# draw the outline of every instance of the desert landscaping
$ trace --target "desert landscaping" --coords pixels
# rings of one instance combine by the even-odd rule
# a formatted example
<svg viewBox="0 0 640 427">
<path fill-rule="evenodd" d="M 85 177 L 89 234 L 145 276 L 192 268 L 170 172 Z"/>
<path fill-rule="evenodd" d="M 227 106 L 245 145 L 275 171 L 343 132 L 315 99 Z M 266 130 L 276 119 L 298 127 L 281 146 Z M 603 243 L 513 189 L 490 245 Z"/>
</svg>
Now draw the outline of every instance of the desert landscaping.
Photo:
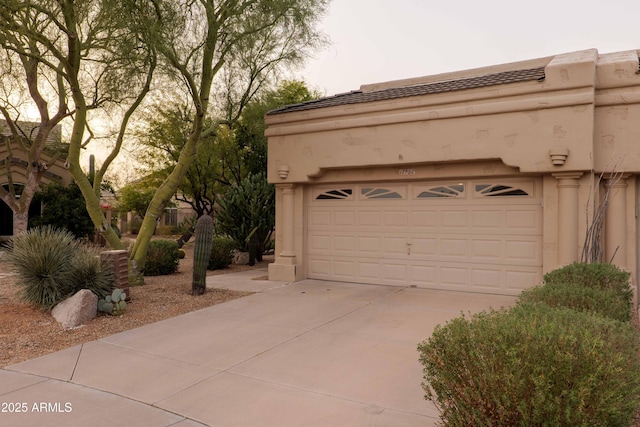
<svg viewBox="0 0 640 427">
<path fill-rule="evenodd" d="M 9 263 L 0 255 L 0 357 L 0 368 L 127 330 L 244 296 L 249 293 L 219 289 L 208 289 L 203 296 L 191 296 L 191 290 L 193 241 L 183 247 L 186 253 L 185 258 L 180 260 L 178 272 L 170 275 L 145 277 L 145 285 L 130 288 L 130 302 L 125 313 L 119 316 L 100 315 L 86 325 L 72 329 L 64 329 L 48 312 L 44 312 L 21 301 L 13 284 L 14 277 Z M 253 266 L 231 264 L 226 269 L 208 271 L 207 275 L 215 275 L 265 267 L 272 260 L 266 256 L 264 261 Z"/>
</svg>

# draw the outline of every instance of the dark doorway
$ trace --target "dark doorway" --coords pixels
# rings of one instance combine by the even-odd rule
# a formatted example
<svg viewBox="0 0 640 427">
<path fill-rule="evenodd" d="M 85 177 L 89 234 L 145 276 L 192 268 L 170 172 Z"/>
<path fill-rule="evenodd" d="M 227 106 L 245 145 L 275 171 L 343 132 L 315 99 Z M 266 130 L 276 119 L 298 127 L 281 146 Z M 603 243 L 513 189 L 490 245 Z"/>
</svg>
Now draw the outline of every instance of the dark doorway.
<svg viewBox="0 0 640 427">
<path fill-rule="evenodd" d="M 9 207 L 4 201 L 0 200 L 0 236 L 13 236 L 13 212 Z"/>
</svg>

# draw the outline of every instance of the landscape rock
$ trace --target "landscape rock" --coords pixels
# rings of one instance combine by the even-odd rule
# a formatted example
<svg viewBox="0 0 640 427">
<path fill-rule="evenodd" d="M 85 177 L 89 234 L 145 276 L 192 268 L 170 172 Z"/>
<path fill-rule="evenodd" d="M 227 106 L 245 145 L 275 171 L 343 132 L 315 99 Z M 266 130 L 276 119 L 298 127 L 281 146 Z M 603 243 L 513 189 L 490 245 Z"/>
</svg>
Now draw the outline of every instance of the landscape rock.
<svg viewBox="0 0 640 427">
<path fill-rule="evenodd" d="M 85 324 L 97 316 L 97 307 L 98 297 L 92 292 L 86 289 L 83 289 L 54 307 L 52 311 L 52 316 L 66 328 L 74 328 Z"/>
<path fill-rule="evenodd" d="M 249 253 L 247 252 L 242 252 L 236 251 L 234 255 L 234 258 L 233 263 L 237 265 L 245 265 L 249 264 Z"/>
</svg>

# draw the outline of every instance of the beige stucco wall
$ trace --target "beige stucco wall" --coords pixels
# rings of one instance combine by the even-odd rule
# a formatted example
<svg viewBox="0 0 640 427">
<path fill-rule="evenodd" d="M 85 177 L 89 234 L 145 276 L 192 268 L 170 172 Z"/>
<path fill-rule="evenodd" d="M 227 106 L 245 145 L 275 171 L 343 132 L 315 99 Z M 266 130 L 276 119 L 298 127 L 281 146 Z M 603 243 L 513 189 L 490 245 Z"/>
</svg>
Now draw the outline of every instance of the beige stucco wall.
<svg viewBox="0 0 640 427">
<path fill-rule="evenodd" d="M 624 259 L 613 260 L 636 274 L 636 181 L 632 174 L 640 172 L 640 94 L 640 76 L 638 72 L 638 51 L 601 55 L 594 49 L 535 60 L 429 77 L 364 86 L 360 90 L 372 91 L 405 85 L 420 84 L 545 65 L 545 79 L 443 93 L 269 115 L 267 119 L 269 143 L 269 180 L 279 186 L 285 185 L 294 187 L 293 224 L 283 224 L 282 187 L 277 192 L 276 255 L 283 245 L 283 234 L 289 225 L 294 235 L 294 257 L 276 260 L 269 276 L 277 280 L 295 280 L 306 277 L 305 252 L 305 193 L 311 185 L 327 182 L 389 181 L 408 179 L 398 173 L 403 168 L 416 169 L 411 179 L 427 179 L 481 176 L 542 176 L 543 182 L 543 271 L 553 270 L 575 254 L 580 256 L 597 192 L 593 181 L 601 172 L 622 171 L 628 174 L 627 185 L 622 191 L 626 210 L 620 217 L 625 228 Z M 559 147 L 569 153 L 564 165 L 553 165 L 549 153 Z M 578 200 L 578 206 L 562 205 L 558 185 L 562 179 L 565 197 L 570 194 Z M 284 178 L 279 175 L 281 168 L 289 171 Z"/>
</svg>

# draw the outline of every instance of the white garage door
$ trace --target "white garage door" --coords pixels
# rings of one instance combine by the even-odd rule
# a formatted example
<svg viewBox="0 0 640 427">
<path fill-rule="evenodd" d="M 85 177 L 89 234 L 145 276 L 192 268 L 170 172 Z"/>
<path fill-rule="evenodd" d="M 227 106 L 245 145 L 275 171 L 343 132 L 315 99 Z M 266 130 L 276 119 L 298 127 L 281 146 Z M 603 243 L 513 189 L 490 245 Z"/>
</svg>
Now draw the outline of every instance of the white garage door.
<svg viewBox="0 0 640 427">
<path fill-rule="evenodd" d="M 537 179 L 493 179 L 487 180 L 412 183 L 348 184 L 312 187 L 307 202 L 307 244 L 308 276 L 312 278 L 365 283 L 423 287 L 428 288 L 504 294 L 515 294 L 540 282 L 542 278 L 542 230 L 541 181 Z"/>
</svg>

